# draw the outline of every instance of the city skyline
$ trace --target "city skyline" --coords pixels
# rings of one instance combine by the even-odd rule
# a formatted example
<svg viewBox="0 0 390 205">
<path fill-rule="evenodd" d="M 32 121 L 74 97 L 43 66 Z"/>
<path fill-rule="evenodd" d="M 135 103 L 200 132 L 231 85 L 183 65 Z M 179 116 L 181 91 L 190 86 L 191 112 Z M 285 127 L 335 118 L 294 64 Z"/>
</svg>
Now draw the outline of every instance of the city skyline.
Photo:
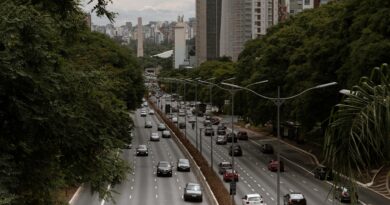
<svg viewBox="0 0 390 205">
<path fill-rule="evenodd" d="M 132 22 L 133 25 L 137 24 L 137 18 L 142 16 L 143 22 L 158 21 L 175 21 L 179 15 L 184 15 L 185 20 L 188 20 L 190 18 L 195 17 L 195 1 L 191 0 L 151 0 L 137 1 L 117 0 L 107 6 L 108 10 L 118 13 L 118 14 L 113 23 L 116 26 L 124 25 L 126 21 L 127 22 Z M 91 13 L 92 21 L 93 25 L 103 25 L 110 24 L 110 21 L 105 17 L 97 17 L 95 13 Z M 90 13 L 92 8 L 93 2 L 89 5 L 87 5 L 88 0 L 82 0 L 81 7 L 86 13 Z"/>
</svg>

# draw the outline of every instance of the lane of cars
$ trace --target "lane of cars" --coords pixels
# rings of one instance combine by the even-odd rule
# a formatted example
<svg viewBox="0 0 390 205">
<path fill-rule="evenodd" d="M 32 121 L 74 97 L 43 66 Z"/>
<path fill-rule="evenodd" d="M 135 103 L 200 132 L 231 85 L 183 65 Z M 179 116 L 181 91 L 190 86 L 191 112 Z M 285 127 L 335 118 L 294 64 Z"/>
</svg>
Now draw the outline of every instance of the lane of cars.
<svg viewBox="0 0 390 205">
<path fill-rule="evenodd" d="M 247 133 L 243 132 L 239 132 L 233 138 L 233 134 L 231 133 L 224 136 L 222 133 L 225 133 L 222 130 L 217 128 L 217 131 L 216 144 L 227 144 L 227 142 L 231 141 L 235 138 L 240 138 L 237 136 L 240 136 L 241 140 L 248 140 L 248 136 Z M 313 197 L 311 196 L 308 198 L 314 199 L 314 201 L 324 201 L 324 205 L 325 204 L 332 202 L 332 200 L 326 200 L 327 194 L 329 190 L 329 189 L 328 185 L 327 187 L 320 188 L 318 189 L 323 189 L 323 193 L 319 194 L 318 193 L 312 194 L 309 195 L 317 195 L 317 197 Z M 257 148 L 257 152 L 259 150 L 265 154 L 270 154 L 272 155 L 274 150 L 273 149 L 272 145 L 265 143 L 259 148 Z M 271 158 L 266 164 L 268 169 L 272 171 L 276 171 L 279 163 L 275 160 Z M 286 193 L 289 193 L 295 190 L 290 188 L 288 189 L 282 190 Z M 284 164 L 283 161 L 281 162 L 280 162 L 282 170 L 283 172 L 284 168 Z M 209 148 L 207 142 L 203 142 L 206 143 L 202 146 L 208 148 Z M 294 173 L 291 175 L 302 175 L 301 171 L 300 173 Z M 287 203 L 289 203 L 287 199 L 284 196 L 283 200 Z M 229 153 L 232 154 L 231 150 L 233 150 L 233 153 L 234 153 L 234 149 L 230 148 L 229 149 Z M 207 135 L 212 136 L 212 134 L 208 134 L 206 135 L 206 129 L 204 135 L 205 136 L 208 136 Z M 291 183 L 290 186 L 294 187 L 294 183 Z M 218 148 L 213 150 L 218 152 Z M 206 121 L 206 127 L 209 122 Z M 275 196 L 274 196 L 272 201 L 275 200 Z M 239 151 L 236 151 L 238 157 L 238 155 Z M 293 181 L 288 179 L 287 179 L 287 181 Z M 292 203 L 295 201 L 291 199 Z M 202 119 L 200 117 L 200 123 Z M 221 133 L 219 134 L 218 135 L 219 130 Z M 314 188 L 315 191 L 318 188 Z M 226 138 L 226 143 L 225 140 L 225 136 Z M 276 182 L 272 182 L 273 184 Z M 319 190 L 316 192 L 320 192 Z M 312 191 L 313 189 L 309 190 Z M 211 133 L 211 131 L 208 132 Z M 211 150 L 206 150 L 209 151 Z M 295 193 L 298 194 L 300 193 Z"/>
</svg>

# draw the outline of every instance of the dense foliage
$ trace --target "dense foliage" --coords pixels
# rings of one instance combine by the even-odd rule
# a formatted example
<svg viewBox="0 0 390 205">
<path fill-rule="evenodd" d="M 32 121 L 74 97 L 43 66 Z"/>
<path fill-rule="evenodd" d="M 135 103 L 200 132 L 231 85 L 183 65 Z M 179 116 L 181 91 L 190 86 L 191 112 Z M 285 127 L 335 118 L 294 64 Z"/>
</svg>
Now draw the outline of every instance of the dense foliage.
<svg viewBox="0 0 390 205">
<path fill-rule="evenodd" d="M 0 3 L 0 14 L 3 18 L 0 22 L 0 142 L 0 204 L 60 204 L 56 196 L 61 189 L 83 183 L 89 183 L 94 191 L 99 191 L 101 197 L 105 196 L 108 183 L 117 183 L 124 179 L 128 166 L 118 157 L 117 148 L 131 141 L 128 131 L 132 124 L 127 111 L 139 105 L 144 92 L 142 75 L 138 65 L 128 49 L 122 48 L 103 35 L 89 32 L 85 26 L 84 15 L 79 9 L 76 0 L 57 1 L 39 0 L 32 1 L 24 0 L 5 0 Z M 111 14 L 104 9 L 106 1 L 102 0 L 97 5 L 96 9 L 104 15 Z"/>
<path fill-rule="evenodd" d="M 287 101 L 282 112 L 284 120 L 300 121 L 303 125 L 304 130 L 308 131 L 318 122 L 326 121 L 330 113 L 331 108 L 340 100 L 339 89 L 348 88 L 357 83 L 362 75 L 367 75 L 370 68 L 389 61 L 390 45 L 390 32 L 389 28 L 390 2 L 377 0 L 345 0 L 330 3 L 319 8 L 305 11 L 291 18 L 286 22 L 278 25 L 269 30 L 268 34 L 262 38 L 248 42 L 245 49 L 240 55 L 238 65 L 238 82 L 251 83 L 266 79 L 270 82 L 257 86 L 255 90 L 265 95 L 276 96 L 277 86 L 281 86 L 281 96 L 291 96 L 309 87 L 333 81 L 337 81 L 340 85 L 311 92 L 293 100 Z M 251 96 L 245 100 L 247 109 L 244 113 L 256 122 L 264 122 L 272 117 L 268 110 L 274 110 L 274 104 Z M 255 112 L 252 108 L 256 108 Z"/>
</svg>

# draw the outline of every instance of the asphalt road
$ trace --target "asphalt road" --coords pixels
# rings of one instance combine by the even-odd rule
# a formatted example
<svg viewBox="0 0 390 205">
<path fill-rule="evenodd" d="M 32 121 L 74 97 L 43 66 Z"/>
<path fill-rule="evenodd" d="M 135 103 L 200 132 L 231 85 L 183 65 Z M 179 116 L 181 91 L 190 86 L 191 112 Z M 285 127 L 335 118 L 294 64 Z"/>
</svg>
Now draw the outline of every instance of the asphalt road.
<svg viewBox="0 0 390 205">
<path fill-rule="evenodd" d="M 259 193 L 263 198 L 266 204 L 276 204 L 277 195 L 276 190 L 276 173 L 268 171 L 267 167 L 269 160 L 277 158 L 273 155 L 269 155 L 261 153 L 259 144 L 264 143 L 264 140 L 251 140 L 247 141 L 238 141 L 243 150 L 243 156 L 235 158 L 236 169 L 240 175 L 237 185 L 237 195 L 234 197 L 236 204 L 241 204 L 241 197 L 250 193 Z M 299 192 L 304 194 L 308 204 L 324 205 L 339 204 L 341 203 L 333 199 L 331 192 L 331 186 L 329 182 L 317 180 L 310 171 L 315 167 L 310 167 L 311 163 L 307 163 L 307 159 L 298 158 L 294 161 L 289 161 L 285 160 L 285 172 L 281 172 L 280 197 L 281 204 L 283 204 L 283 195 L 293 192 Z M 218 173 L 218 163 L 222 161 L 231 161 L 231 156 L 228 155 L 228 148 L 231 143 L 224 145 L 215 145 L 215 139 L 211 140 L 211 137 L 205 136 L 198 131 L 198 139 L 196 139 L 195 130 L 191 129 L 191 124 L 187 123 L 187 136 L 194 145 L 198 142 L 198 148 L 202 147 L 202 152 L 205 157 L 210 163 L 211 143 L 213 144 L 213 168 Z M 369 205 L 374 205 L 389 204 L 389 200 L 365 188 L 359 189 L 359 198 L 363 204 Z M 203 122 L 204 118 L 198 116 L 198 128 L 203 128 Z M 281 149 L 286 149 L 285 153 L 293 155 L 293 152 L 289 153 L 288 147 L 281 145 Z M 276 145 L 274 140 L 266 139 L 267 143 Z M 229 190 L 229 183 L 225 183 L 225 187 Z M 179 120 L 184 122 L 184 117 L 180 117 Z M 160 103 L 166 103 L 162 99 Z M 199 145 L 202 140 L 202 146 Z M 216 125 L 213 129 L 216 130 Z"/>
<path fill-rule="evenodd" d="M 114 187 L 106 187 L 113 190 L 113 197 L 116 205 L 143 204 L 151 205 L 158 204 L 168 204 L 173 205 L 192 204 L 192 202 L 184 202 L 183 197 L 183 188 L 187 182 L 198 182 L 198 180 L 192 172 L 176 172 L 176 161 L 180 158 L 185 158 L 183 154 L 174 141 L 170 138 L 160 138 L 160 142 L 150 142 L 149 137 L 151 132 L 157 132 L 157 125 L 158 121 L 155 115 L 149 115 L 146 117 L 140 117 L 140 110 L 137 110 L 133 117 L 135 124 L 135 130 L 133 142 L 133 149 L 125 150 L 120 153 L 124 159 L 128 161 L 132 166 L 132 173 L 128 174 L 128 179 L 124 182 Z M 99 200 L 98 195 L 90 191 L 88 185 L 84 185 L 81 189 L 73 201 L 72 205 L 115 205 L 112 201 Z M 163 160 L 171 162 L 174 166 L 172 177 L 156 177 L 156 166 L 158 162 Z M 138 144 L 146 144 L 149 149 L 149 156 L 145 157 L 135 156 L 135 149 Z M 150 120 L 153 124 L 153 128 L 149 129 L 144 128 L 144 124 L 145 120 Z M 195 204 L 208 205 L 210 200 L 204 193 L 203 195 L 203 202 Z M 158 132 L 161 136 L 161 132 Z"/>
</svg>

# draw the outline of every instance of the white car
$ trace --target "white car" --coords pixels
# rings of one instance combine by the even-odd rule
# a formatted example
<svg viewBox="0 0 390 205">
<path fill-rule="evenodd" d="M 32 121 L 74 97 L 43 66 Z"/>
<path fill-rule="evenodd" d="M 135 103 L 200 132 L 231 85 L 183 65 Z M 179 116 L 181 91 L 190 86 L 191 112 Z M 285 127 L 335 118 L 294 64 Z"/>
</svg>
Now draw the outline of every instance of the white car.
<svg viewBox="0 0 390 205">
<path fill-rule="evenodd" d="M 243 197 L 242 198 L 242 205 L 264 205 L 264 202 L 262 196 L 259 194 L 248 194 Z"/>
<path fill-rule="evenodd" d="M 188 122 L 192 123 L 196 122 L 195 116 L 194 118 L 193 116 L 188 118 Z"/>
<path fill-rule="evenodd" d="M 172 121 L 173 123 L 177 123 L 178 122 L 178 118 L 176 117 L 172 117 Z"/>
<path fill-rule="evenodd" d="M 150 115 L 154 115 L 154 113 L 155 113 L 153 109 L 150 109 L 149 112 Z"/>
<path fill-rule="evenodd" d="M 166 127 L 164 123 L 159 123 L 157 130 L 160 131 L 162 131 L 166 130 Z"/>
<path fill-rule="evenodd" d="M 146 117 L 147 115 L 146 111 L 141 111 L 140 116 L 142 117 Z"/>
<path fill-rule="evenodd" d="M 150 141 L 160 141 L 160 137 L 158 133 L 152 133 L 150 137 Z"/>
</svg>

